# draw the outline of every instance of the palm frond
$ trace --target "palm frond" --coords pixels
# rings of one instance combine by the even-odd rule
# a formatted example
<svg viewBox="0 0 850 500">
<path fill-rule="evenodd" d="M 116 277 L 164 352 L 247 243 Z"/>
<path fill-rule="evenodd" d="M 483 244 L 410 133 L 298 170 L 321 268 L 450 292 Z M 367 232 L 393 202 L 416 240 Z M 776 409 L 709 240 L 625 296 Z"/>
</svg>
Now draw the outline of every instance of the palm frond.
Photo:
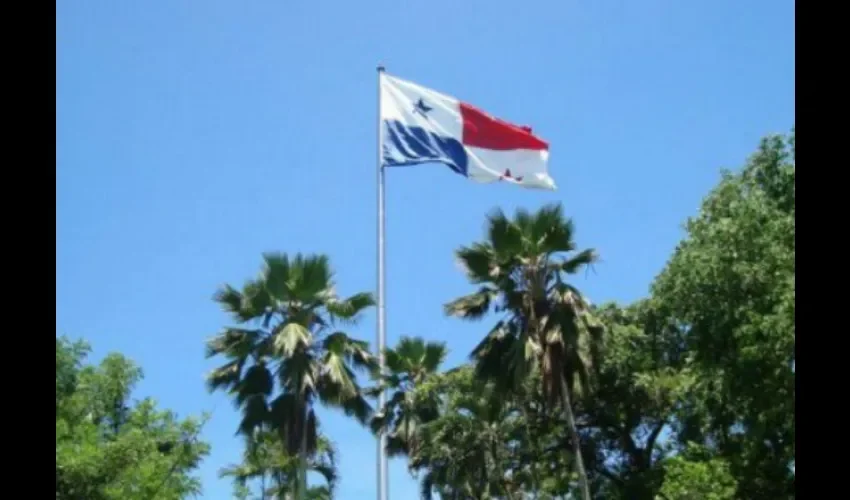
<svg viewBox="0 0 850 500">
<path fill-rule="evenodd" d="M 250 281 L 244 285 L 242 293 L 242 301 L 240 307 L 244 317 L 252 319 L 264 318 L 264 328 L 268 327 L 268 323 L 267 316 L 272 305 L 272 300 L 263 281 Z"/>
<path fill-rule="evenodd" d="M 376 304 L 374 297 L 371 293 L 363 292 L 351 296 L 343 300 L 331 300 L 327 301 L 326 306 L 328 312 L 334 321 L 340 321 L 348 323 L 354 323 L 364 311 Z"/>
<path fill-rule="evenodd" d="M 251 396 L 259 396 L 264 398 L 271 395 L 274 387 L 273 376 L 264 363 L 259 363 L 249 367 L 246 371 L 244 376 L 238 383 L 235 388 L 235 401 L 238 406 L 242 406 Z"/>
<path fill-rule="evenodd" d="M 380 385 L 364 388 L 362 390 L 362 394 L 366 397 L 371 398 L 375 398 L 379 397 L 381 393 L 383 393 L 387 388 L 383 385 L 379 384 Z"/>
<path fill-rule="evenodd" d="M 408 359 L 404 357 L 394 349 L 390 348 L 386 348 L 384 352 L 384 358 L 385 366 L 389 373 L 394 374 L 400 374 L 408 371 L 407 363 Z"/>
<path fill-rule="evenodd" d="M 281 360 L 278 367 L 277 375 L 280 386 L 287 391 L 298 395 L 305 400 L 309 402 L 316 388 L 317 381 L 321 375 L 322 367 L 319 360 L 315 358 L 313 350 L 301 349 L 296 351 L 289 357 Z"/>
<path fill-rule="evenodd" d="M 368 373 L 373 371 L 377 366 L 377 361 L 370 351 L 368 342 L 363 341 L 351 338 L 343 332 L 335 332 L 325 337 L 322 343 L 322 349 L 327 353 L 331 353 L 342 358 L 348 364 L 353 368 Z"/>
<path fill-rule="evenodd" d="M 501 209 L 496 209 L 487 216 L 487 234 L 485 246 L 490 249 L 491 254 L 501 259 L 512 256 L 521 250 L 523 242 L 523 235 L 521 229 L 514 222 L 509 219 Z M 481 244 L 474 244 L 473 247 Z"/>
<path fill-rule="evenodd" d="M 264 265 L 261 276 L 261 280 L 267 293 L 277 301 L 284 302 L 292 298 L 291 288 L 293 284 L 291 277 L 291 264 L 288 255 L 281 253 L 266 253 L 263 255 Z"/>
<path fill-rule="evenodd" d="M 330 265 L 328 256 L 323 254 L 313 254 L 300 258 L 300 255 L 296 257 L 296 262 L 300 272 L 300 278 L 298 288 L 298 297 L 305 301 L 309 298 L 321 294 L 326 290 L 333 287 L 333 272 Z"/>
<path fill-rule="evenodd" d="M 278 331 L 274 333 L 274 347 L 277 354 L 286 358 L 291 357 L 299 350 L 308 348 L 312 341 L 312 334 L 306 327 L 296 322 L 290 322 L 281 325 Z"/>
<path fill-rule="evenodd" d="M 238 430 L 238 434 L 251 435 L 258 428 L 269 420 L 269 411 L 264 396 L 260 395 L 251 395 L 245 399 L 242 405 L 242 418 Z"/>
<path fill-rule="evenodd" d="M 242 293 L 230 285 L 224 285 L 213 295 L 213 300 L 221 305 L 223 310 L 231 314 L 236 321 L 243 323 L 255 318 L 252 315 L 243 310 L 242 306 L 243 302 L 243 297 Z"/>
<path fill-rule="evenodd" d="M 249 480 L 262 474 L 256 467 L 248 464 L 241 464 L 237 465 L 230 465 L 219 470 L 218 475 L 219 478 L 226 478 L 228 477 L 233 478 L 236 483 L 244 485 Z"/>
<path fill-rule="evenodd" d="M 386 444 L 385 449 L 389 457 L 392 458 L 408 455 L 409 451 L 409 443 L 402 436 L 396 435 L 388 435 L 386 438 Z"/>
<path fill-rule="evenodd" d="M 222 332 L 207 340 L 205 352 L 207 358 L 222 355 L 232 358 L 246 358 L 252 354 L 255 343 L 261 338 L 263 332 L 260 330 L 255 330 L 235 328 L 226 328 Z"/>
<path fill-rule="evenodd" d="M 537 252 L 543 255 L 551 255 L 556 253 L 567 252 L 574 250 L 574 224 L 571 219 L 565 218 L 561 204 L 551 204 L 543 207 L 534 215 L 529 237 L 535 242 Z"/>
<path fill-rule="evenodd" d="M 213 370 L 206 378 L 206 384 L 209 391 L 214 392 L 221 389 L 228 390 L 234 389 L 240 380 L 243 364 L 243 360 L 237 359 Z"/>
<path fill-rule="evenodd" d="M 285 393 L 280 395 L 271 402 L 269 413 L 269 419 L 281 442 L 283 443 L 284 449 L 290 455 L 295 456 L 299 453 L 301 440 L 304 432 L 303 423 L 303 413 L 300 409 L 296 395 L 292 393 Z"/>
<path fill-rule="evenodd" d="M 520 234 L 521 244 L 527 246 L 534 241 L 532 238 L 535 218 L 527 209 L 520 207 L 515 210 L 513 218 L 510 222 L 510 225 L 514 226 L 519 233 Z M 511 253 L 521 252 L 522 248 L 516 248 L 511 250 Z"/>
<path fill-rule="evenodd" d="M 404 362 L 407 368 L 423 359 L 425 354 L 425 341 L 420 337 L 416 337 L 402 336 L 394 350 Z"/>
<path fill-rule="evenodd" d="M 460 264 L 463 268 L 469 280 L 474 283 L 484 283 L 492 280 L 497 262 L 492 247 L 484 244 L 477 243 L 469 247 L 462 247 L 456 251 L 456 256 Z"/>
<path fill-rule="evenodd" d="M 297 413 L 297 405 L 296 396 L 291 393 L 283 393 L 276 397 L 271 403 L 269 413 L 272 422 L 276 425 L 284 424 L 293 421 Z"/>
<path fill-rule="evenodd" d="M 389 426 L 390 421 L 392 417 L 389 413 L 386 413 L 383 409 L 379 409 L 379 411 L 375 412 L 369 422 L 369 426 L 371 430 L 375 435 L 386 430 Z"/>
<path fill-rule="evenodd" d="M 366 424 L 372 412 L 371 407 L 361 391 L 354 374 L 339 356 L 327 352 L 322 361 L 322 371 L 318 378 L 317 387 L 317 394 L 323 404 L 341 409 L 346 415 L 353 416 L 362 424 Z"/>
<path fill-rule="evenodd" d="M 444 311 L 446 315 L 471 320 L 478 320 L 482 318 L 489 312 L 492 300 L 497 294 L 491 289 L 483 286 L 478 292 L 458 298 L 448 303 L 444 307 Z"/>
<path fill-rule="evenodd" d="M 369 422 L 369 418 L 373 411 L 371 406 L 366 399 L 361 396 L 363 395 L 357 395 L 357 396 L 349 398 L 343 401 L 342 408 L 344 413 L 348 416 L 353 416 L 360 424 L 365 425 Z"/>
<path fill-rule="evenodd" d="M 560 265 L 560 271 L 569 274 L 573 274 L 580 270 L 581 268 L 589 266 L 598 261 L 598 255 L 595 249 L 585 249 L 578 253 L 563 261 Z"/>
<path fill-rule="evenodd" d="M 517 338 L 517 341 L 511 346 L 510 357 L 503 375 L 497 378 L 497 382 L 514 390 L 521 388 L 522 384 L 532 372 L 543 350 L 538 338 L 526 331 L 522 331 Z"/>
<path fill-rule="evenodd" d="M 320 390 L 332 390 L 335 396 L 327 398 L 330 400 L 341 400 L 353 396 L 359 392 L 354 372 L 348 366 L 343 355 L 332 352 L 326 352 L 321 361 Z"/>
<path fill-rule="evenodd" d="M 508 324 L 500 320 L 473 350 L 469 357 L 478 364 L 490 365 L 495 369 L 503 365 L 504 359 L 507 353 L 516 339 L 515 335 L 511 332 Z"/>
<path fill-rule="evenodd" d="M 426 346 L 423 361 L 423 368 L 429 373 L 433 373 L 437 371 L 439 367 L 445 360 L 448 354 L 448 350 L 444 342 L 429 342 Z"/>
</svg>

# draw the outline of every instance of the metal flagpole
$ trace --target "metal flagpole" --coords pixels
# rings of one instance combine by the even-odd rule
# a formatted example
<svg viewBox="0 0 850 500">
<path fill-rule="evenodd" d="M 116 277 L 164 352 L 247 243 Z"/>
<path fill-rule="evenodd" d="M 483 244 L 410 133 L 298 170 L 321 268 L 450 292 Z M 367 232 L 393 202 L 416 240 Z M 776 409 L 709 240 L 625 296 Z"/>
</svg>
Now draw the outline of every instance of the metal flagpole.
<svg viewBox="0 0 850 500">
<path fill-rule="evenodd" d="M 384 354 L 386 339 L 385 324 L 386 320 L 385 303 L 385 171 L 382 159 L 383 142 L 382 123 L 380 114 L 381 96 L 381 81 L 385 68 L 380 64 L 377 68 L 378 74 L 377 159 L 378 230 L 377 253 L 378 257 L 377 296 L 378 311 L 377 322 L 377 335 L 378 361 L 381 375 L 385 370 L 385 363 Z M 388 472 L 386 452 L 386 433 L 381 432 L 378 439 L 377 466 L 377 500 L 388 500 Z M 386 401 L 386 391 L 380 391 L 378 402 L 379 408 L 383 408 Z"/>
</svg>

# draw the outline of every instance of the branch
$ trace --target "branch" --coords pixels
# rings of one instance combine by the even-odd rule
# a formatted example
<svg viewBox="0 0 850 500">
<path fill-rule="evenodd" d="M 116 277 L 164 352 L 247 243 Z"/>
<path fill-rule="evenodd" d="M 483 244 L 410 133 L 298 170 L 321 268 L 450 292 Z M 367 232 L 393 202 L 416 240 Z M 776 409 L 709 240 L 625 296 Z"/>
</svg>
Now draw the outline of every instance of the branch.
<svg viewBox="0 0 850 500">
<path fill-rule="evenodd" d="M 633 438 L 628 430 L 625 428 L 621 430 L 620 437 L 622 443 L 627 454 L 634 456 L 639 455 L 638 450 Z"/>
<path fill-rule="evenodd" d="M 199 437 L 203 428 L 210 419 L 209 414 L 203 418 L 195 432 L 191 436 L 186 439 L 182 440 L 183 447 L 180 452 L 177 453 L 167 474 L 156 488 L 150 497 L 151 500 L 155 499 L 162 488 L 176 471 L 183 456 L 188 451 L 189 445 L 193 444 L 195 440 Z"/>
<path fill-rule="evenodd" d="M 647 465 L 651 466 L 652 462 L 652 453 L 653 453 L 655 444 L 663 429 L 667 423 L 667 419 L 662 419 L 652 431 L 648 438 L 645 451 L 647 455 L 646 459 Z"/>
</svg>

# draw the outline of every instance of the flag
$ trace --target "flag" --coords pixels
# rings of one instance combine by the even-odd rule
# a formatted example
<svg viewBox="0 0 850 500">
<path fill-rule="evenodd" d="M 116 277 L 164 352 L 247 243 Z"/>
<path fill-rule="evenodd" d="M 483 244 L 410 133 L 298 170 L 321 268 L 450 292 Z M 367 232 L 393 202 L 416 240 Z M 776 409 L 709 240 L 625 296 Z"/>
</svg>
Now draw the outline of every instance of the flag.
<svg viewBox="0 0 850 500">
<path fill-rule="evenodd" d="M 518 126 L 499 119 L 455 98 L 382 72 L 380 76 L 380 113 L 382 140 L 382 161 L 385 166 L 405 166 L 433 162 L 445 164 L 455 172 L 479 183 L 506 182 L 529 188 L 555 189 L 555 184 L 547 171 L 549 148 L 548 143 L 534 135 L 529 127 Z"/>
</svg>

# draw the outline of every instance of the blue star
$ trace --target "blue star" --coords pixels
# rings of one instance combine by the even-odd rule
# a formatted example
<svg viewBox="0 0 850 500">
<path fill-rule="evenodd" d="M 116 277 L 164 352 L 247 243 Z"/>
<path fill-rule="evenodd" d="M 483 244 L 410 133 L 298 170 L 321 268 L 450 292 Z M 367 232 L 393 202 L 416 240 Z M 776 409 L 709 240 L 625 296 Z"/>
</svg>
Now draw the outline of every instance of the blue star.
<svg viewBox="0 0 850 500">
<path fill-rule="evenodd" d="M 414 108 L 413 113 L 420 113 L 423 117 L 427 118 L 426 113 L 430 112 L 433 108 L 428 106 L 421 97 L 419 99 Z"/>
</svg>

